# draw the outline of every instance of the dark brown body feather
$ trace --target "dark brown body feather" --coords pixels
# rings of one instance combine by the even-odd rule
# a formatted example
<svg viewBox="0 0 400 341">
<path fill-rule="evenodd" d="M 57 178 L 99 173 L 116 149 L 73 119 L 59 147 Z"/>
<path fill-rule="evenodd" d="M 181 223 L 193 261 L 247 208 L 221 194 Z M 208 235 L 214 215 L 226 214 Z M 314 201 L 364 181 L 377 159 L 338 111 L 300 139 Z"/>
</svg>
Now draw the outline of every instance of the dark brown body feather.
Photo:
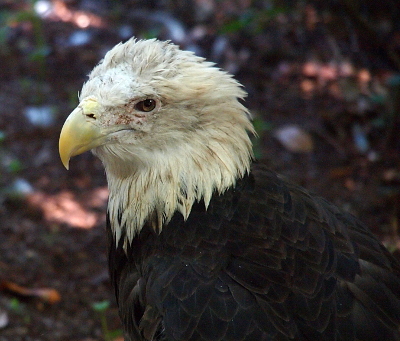
<svg viewBox="0 0 400 341">
<path fill-rule="evenodd" d="M 117 300 L 128 340 L 256 340 L 400 340 L 400 267 L 384 247 L 357 219 L 318 197 L 312 196 L 302 189 L 287 183 L 261 166 L 254 166 L 251 174 L 238 182 L 236 187 L 214 197 L 206 211 L 203 203 L 196 203 L 186 222 L 178 212 L 159 234 L 154 232 L 150 224 L 145 226 L 125 254 L 121 245 L 116 248 L 109 226 L 109 255 L 111 279 L 116 291 Z"/>
</svg>

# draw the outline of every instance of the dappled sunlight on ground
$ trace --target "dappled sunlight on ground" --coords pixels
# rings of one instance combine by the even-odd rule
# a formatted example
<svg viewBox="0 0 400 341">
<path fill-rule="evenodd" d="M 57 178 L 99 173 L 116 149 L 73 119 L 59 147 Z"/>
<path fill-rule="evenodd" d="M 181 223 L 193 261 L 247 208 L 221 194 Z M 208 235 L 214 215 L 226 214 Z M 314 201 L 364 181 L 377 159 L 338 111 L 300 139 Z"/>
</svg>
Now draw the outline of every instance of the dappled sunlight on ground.
<svg viewBox="0 0 400 341">
<path fill-rule="evenodd" d="M 85 195 L 85 202 L 83 202 L 77 198 L 76 193 L 68 191 L 63 191 L 55 195 L 42 192 L 35 192 L 28 196 L 27 200 L 29 205 L 42 211 L 45 219 L 50 223 L 62 224 L 66 224 L 72 227 L 87 229 L 93 228 L 98 223 L 100 219 L 104 219 L 104 213 L 94 211 L 93 209 L 104 207 L 106 204 L 108 195 L 108 191 L 106 187 L 101 187 L 92 190 L 89 195 Z"/>
<path fill-rule="evenodd" d="M 36 10 L 40 16 L 54 21 L 60 20 L 66 22 L 72 23 L 80 28 L 84 29 L 90 27 L 104 27 L 104 19 L 92 13 L 86 11 L 69 9 L 64 2 L 56 0 L 51 2 L 45 1 L 38 1 L 36 6 Z"/>
</svg>

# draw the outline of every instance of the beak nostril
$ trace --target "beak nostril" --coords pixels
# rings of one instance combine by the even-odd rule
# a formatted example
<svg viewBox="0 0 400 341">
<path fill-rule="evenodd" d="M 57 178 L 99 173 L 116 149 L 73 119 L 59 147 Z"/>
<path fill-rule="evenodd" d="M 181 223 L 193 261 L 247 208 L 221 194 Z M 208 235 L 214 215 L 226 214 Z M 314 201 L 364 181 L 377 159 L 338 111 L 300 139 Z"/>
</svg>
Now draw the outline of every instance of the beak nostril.
<svg viewBox="0 0 400 341">
<path fill-rule="evenodd" d="M 92 113 L 88 114 L 86 114 L 87 117 L 92 119 L 96 119 L 96 115 Z"/>
</svg>

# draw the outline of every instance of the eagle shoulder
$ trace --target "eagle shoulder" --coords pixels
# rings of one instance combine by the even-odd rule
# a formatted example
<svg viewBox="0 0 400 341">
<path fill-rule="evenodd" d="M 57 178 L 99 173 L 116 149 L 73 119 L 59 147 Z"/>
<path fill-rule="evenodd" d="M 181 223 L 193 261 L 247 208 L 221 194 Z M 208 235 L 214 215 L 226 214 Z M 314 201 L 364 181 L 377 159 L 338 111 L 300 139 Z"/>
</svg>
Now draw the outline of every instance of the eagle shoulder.
<svg viewBox="0 0 400 341">
<path fill-rule="evenodd" d="M 214 195 L 207 208 L 202 202 L 195 203 L 187 219 L 177 212 L 159 234 L 147 223 L 125 252 L 122 245 L 116 245 L 111 232 L 109 245 L 110 271 L 126 332 L 135 340 L 158 340 L 164 337 L 168 340 L 283 340 L 321 339 L 399 340 L 399 334 L 396 329 L 400 322 L 400 272 L 398 264 L 367 228 L 351 215 L 340 210 L 323 199 L 312 195 L 300 187 L 290 184 L 262 166 L 255 165 L 250 173 L 221 195 Z"/>
</svg>

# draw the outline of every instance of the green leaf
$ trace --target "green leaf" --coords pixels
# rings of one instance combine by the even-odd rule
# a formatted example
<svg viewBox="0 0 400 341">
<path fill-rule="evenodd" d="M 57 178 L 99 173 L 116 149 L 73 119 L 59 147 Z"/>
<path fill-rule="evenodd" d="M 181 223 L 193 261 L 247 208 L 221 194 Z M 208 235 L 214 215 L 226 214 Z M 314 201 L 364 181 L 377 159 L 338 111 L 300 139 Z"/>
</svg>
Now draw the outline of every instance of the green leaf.
<svg viewBox="0 0 400 341">
<path fill-rule="evenodd" d="M 11 160 L 7 167 L 9 172 L 12 173 L 17 173 L 21 171 L 23 167 L 21 162 L 17 159 L 12 159 L 14 160 Z"/>
<path fill-rule="evenodd" d="M 240 16 L 228 22 L 221 27 L 220 32 L 221 34 L 232 33 L 238 32 L 249 26 L 254 20 L 255 16 L 254 12 L 249 10 L 245 12 Z"/>
<path fill-rule="evenodd" d="M 17 314 L 22 314 L 24 310 L 24 306 L 21 303 L 17 298 L 12 298 L 10 301 L 9 306 L 12 311 Z"/>
<path fill-rule="evenodd" d="M 113 340 L 117 338 L 118 337 L 123 335 L 123 331 L 120 329 L 115 329 L 117 330 L 109 331 L 107 335 L 109 339 Z"/>
<path fill-rule="evenodd" d="M 257 134 L 262 135 L 263 132 L 271 130 L 273 128 L 271 123 L 263 120 L 264 119 L 259 118 L 255 118 L 252 123 L 257 133 Z"/>
<path fill-rule="evenodd" d="M 110 302 L 107 300 L 104 301 L 96 302 L 92 304 L 92 307 L 95 311 L 102 312 L 106 311 L 109 307 L 110 306 Z"/>
</svg>

